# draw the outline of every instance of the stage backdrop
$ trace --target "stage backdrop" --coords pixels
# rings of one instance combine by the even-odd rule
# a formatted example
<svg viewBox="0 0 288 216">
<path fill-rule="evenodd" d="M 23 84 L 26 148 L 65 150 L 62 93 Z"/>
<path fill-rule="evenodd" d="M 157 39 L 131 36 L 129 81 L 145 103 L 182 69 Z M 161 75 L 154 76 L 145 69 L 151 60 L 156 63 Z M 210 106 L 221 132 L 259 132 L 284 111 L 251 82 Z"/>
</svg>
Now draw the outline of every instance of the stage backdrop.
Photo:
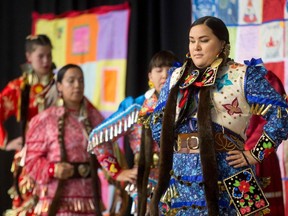
<svg viewBox="0 0 288 216">
<path fill-rule="evenodd" d="M 114 6 L 102 6 L 81 12 L 71 11 L 62 15 L 56 16 L 53 14 L 43 14 L 33 13 L 33 34 L 45 34 L 49 36 L 53 45 L 53 59 L 58 69 L 66 64 L 71 63 L 80 65 L 84 72 L 85 80 L 85 95 L 106 117 L 117 109 L 119 104 L 123 99 L 125 95 L 125 89 L 128 39 L 129 17 L 130 12 L 128 3 Z"/>
<path fill-rule="evenodd" d="M 130 10 L 127 2 L 125 4 L 110 6 L 103 6 L 91 9 L 82 12 L 71 11 L 61 15 L 33 13 L 33 34 L 47 34 L 53 43 L 53 60 L 57 67 L 56 71 L 66 64 L 71 63 L 80 65 L 84 72 L 85 86 L 85 95 L 101 112 L 106 117 L 117 110 L 119 104 L 124 98 L 125 94 L 126 72 L 127 59 L 129 20 Z M 108 185 L 104 177 L 103 173 L 99 171 L 99 175 L 102 183 L 102 197 L 108 213 L 109 208 L 111 205 L 113 195 L 114 187 Z M 124 141 L 119 141 L 122 147 Z"/>
<path fill-rule="evenodd" d="M 207 15 L 215 16 L 221 18 L 227 25 L 230 33 L 231 51 L 231 57 L 240 62 L 254 58 L 262 58 L 267 69 L 272 70 L 282 81 L 285 86 L 286 92 L 288 92 L 288 0 L 277 0 L 273 1 L 269 0 L 192 0 L 192 20 Z"/>
</svg>

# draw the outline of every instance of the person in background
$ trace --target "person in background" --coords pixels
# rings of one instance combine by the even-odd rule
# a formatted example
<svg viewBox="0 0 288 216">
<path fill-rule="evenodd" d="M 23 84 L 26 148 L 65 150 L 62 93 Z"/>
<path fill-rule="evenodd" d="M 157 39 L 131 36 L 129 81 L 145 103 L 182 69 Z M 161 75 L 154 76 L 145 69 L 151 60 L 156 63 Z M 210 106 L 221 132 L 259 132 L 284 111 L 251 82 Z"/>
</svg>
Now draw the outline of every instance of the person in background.
<svg viewBox="0 0 288 216">
<path fill-rule="evenodd" d="M 149 210 L 149 215 L 177 215 L 181 216 L 206 215 L 243 215 L 269 212 L 267 200 L 253 174 L 254 165 L 263 161 L 287 138 L 288 130 L 288 105 L 281 95 L 274 89 L 264 77 L 267 72 L 260 59 L 253 59 L 243 64 L 238 63 L 229 58 L 230 46 L 228 29 L 222 20 L 216 17 L 207 16 L 197 19 L 191 26 L 189 34 L 189 52 L 183 66 L 175 69 L 163 87 L 150 121 L 153 138 L 160 146 L 160 156 L 159 179 L 151 200 Z M 246 137 L 245 131 L 252 114 L 261 115 L 267 122 L 264 126 L 260 137 L 250 151 L 244 149 Z"/>
<path fill-rule="evenodd" d="M 270 205 L 269 207 L 271 211 L 269 215 L 273 216 L 284 215 L 284 202 L 280 166 L 279 161 L 277 155 L 275 151 L 273 151 L 268 158 L 261 163 L 256 163 L 256 175 L 261 179 L 263 183 L 268 184 L 263 189 L 264 192 Z M 255 144 L 261 135 L 264 126 L 266 121 L 262 116 L 258 115 L 253 115 L 250 120 L 249 125 L 246 132 L 247 136 L 247 139 L 245 143 L 245 149 L 249 150 L 253 149 Z M 265 77 L 277 92 L 281 95 L 286 99 L 286 95 L 284 87 L 280 79 L 271 71 L 267 71 Z"/>
<path fill-rule="evenodd" d="M 148 84 L 150 89 L 145 94 L 145 99 L 139 112 L 138 123 L 133 126 L 131 132 L 128 137 L 129 137 L 130 146 L 134 155 L 134 166 L 138 167 L 137 183 L 128 186 L 127 190 L 133 200 L 132 211 L 130 212 L 136 215 L 145 215 L 147 208 L 147 201 L 149 202 L 154 189 L 157 183 L 158 177 L 159 148 L 152 139 L 151 133 L 148 122 L 151 114 L 154 110 L 157 103 L 160 92 L 168 76 L 169 69 L 176 65 L 180 65 L 178 59 L 171 51 L 162 50 L 153 55 L 148 67 Z M 141 205 L 137 205 L 140 201 Z"/>
<path fill-rule="evenodd" d="M 114 163 L 115 159 L 112 153 L 112 149 L 105 148 L 105 159 L 101 150 L 91 154 L 87 153 L 88 137 L 91 129 L 103 121 L 103 118 L 99 111 L 84 97 L 84 79 L 82 70 L 79 66 L 72 64 L 68 64 L 61 68 L 57 74 L 57 89 L 59 93 L 59 97 L 57 101 L 57 106 L 53 106 L 34 117 L 30 122 L 26 137 L 26 147 L 25 166 L 28 174 L 36 183 L 36 188 L 35 192 L 39 198 L 33 213 L 37 215 L 98 215 L 102 215 L 103 208 L 101 196 L 101 186 L 97 171 L 100 168 L 99 159 L 110 174 L 119 181 L 132 181 L 135 176 L 128 171 L 120 173 L 117 172 L 118 164 Z"/>
<path fill-rule="evenodd" d="M 147 198 L 150 197 L 156 184 L 158 176 L 158 172 L 159 150 L 158 146 L 153 144 L 150 130 L 147 123 L 150 115 L 153 111 L 157 102 L 159 94 L 163 85 L 166 81 L 168 75 L 168 71 L 172 66 L 178 62 L 177 58 L 171 51 L 163 50 L 154 54 L 150 61 L 148 68 L 149 90 L 143 95 L 136 98 L 128 97 L 120 103 L 118 110 L 114 113 L 101 124 L 94 128 L 90 135 L 91 144 L 95 149 L 102 145 L 100 142 L 96 143 L 96 137 L 99 141 L 101 134 L 112 128 L 118 128 L 121 124 L 122 130 L 110 139 L 114 141 L 126 135 L 128 136 L 130 146 L 134 156 L 134 167 L 138 169 L 137 184 L 135 179 L 127 185 L 126 189 L 128 193 L 132 198 L 133 202 L 131 210 L 131 214 L 137 215 L 141 215 L 145 214 Z M 138 207 L 138 191 L 141 195 L 142 208 L 143 214 Z M 133 122 L 130 120 L 132 115 Z"/>
<path fill-rule="evenodd" d="M 28 212 L 31 206 L 33 206 L 34 198 L 31 194 L 33 187 L 33 183 L 25 173 L 25 169 L 19 164 L 22 157 L 21 149 L 23 148 L 25 141 L 25 135 L 27 126 L 32 117 L 45 109 L 51 101 L 53 94 L 53 70 L 55 66 L 52 61 L 52 45 L 50 39 L 45 35 L 30 35 L 26 37 L 25 46 L 27 63 L 22 65 L 21 64 L 22 75 L 14 80 L 8 83 L 4 89 L 0 93 L 0 147 L 8 151 L 12 150 L 16 150 L 16 152 L 12 166 L 12 170 L 14 177 L 14 186 L 8 191 L 13 200 L 12 205 L 12 212 L 19 214 L 21 212 Z M 21 125 L 21 136 L 12 140 L 7 143 L 7 133 L 4 127 L 4 121 L 13 116 L 15 117 Z M 50 96 L 48 100 L 48 92 Z"/>
<path fill-rule="evenodd" d="M 6 120 L 12 116 L 15 116 L 22 125 L 23 133 L 25 133 L 25 129 L 30 119 L 38 113 L 44 110 L 45 106 L 45 95 L 51 86 L 50 85 L 54 75 L 53 70 L 55 66 L 52 61 L 52 45 L 50 39 L 45 35 L 29 35 L 26 39 L 25 46 L 27 63 L 21 65 L 22 75 L 14 80 L 8 83 L 5 88 L 1 91 L 0 96 L 1 109 L 0 116 L 0 146 L 9 150 L 21 150 L 23 146 L 23 136 L 17 138 L 7 143 L 7 134 L 3 125 Z"/>
</svg>

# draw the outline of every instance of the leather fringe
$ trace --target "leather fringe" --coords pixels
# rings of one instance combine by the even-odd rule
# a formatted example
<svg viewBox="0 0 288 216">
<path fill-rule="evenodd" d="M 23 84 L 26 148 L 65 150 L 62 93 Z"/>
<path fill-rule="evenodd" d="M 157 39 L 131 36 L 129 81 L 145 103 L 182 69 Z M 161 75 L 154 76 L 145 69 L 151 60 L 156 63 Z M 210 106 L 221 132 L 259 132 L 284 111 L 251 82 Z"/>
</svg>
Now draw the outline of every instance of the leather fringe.
<svg viewBox="0 0 288 216">
<path fill-rule="evenodd" d="M 102 212 L 101 203 L 102 197 L 101 182 L 98 175 L 98 168 L 102 167 L 101 166 L 96 158 L 96 156 L 91 154 L 90 155 L 90 161 L 92 182 L 93 195 L 95 206 L 95 212 L 96 216 L 102 216 Z"/>
<path fill-rule="evenodd" d="M 172 169 L 173 159 L 173 144 L 175 140 L 174 133 L 175 117 L 177 98 L 179 87 L 177 83 L 171 90 L 167 102 L 163 118 L 161 134 L 160 145 L 160 155 L 159 174 L 159 178 L 158 183 L 154 191 L 151 201 L 148 215 L 153 216 L 158 216 L 159 214 L 158 205 L 162 195 L 165 192 L 169 185 L 170 177 L 169 171 Z"/>
<path fill-rule="evenodd" d="M 216 157 L 212 124 L 211 113 L 211 109 L 210 87 L 202 87 L 200 91 L 200 98 L 197 115 L 198 121 L 199 144 L 200 148 L 200 155 L 202 167 L 204 181 L 205 195 L 208 208 L 208 212 L 209 216 L 215 216 L 219 215 L 218 196 L 219 196 L 218 185 L 218 171 Z"/>
<path fill-rule="evenodd" d="M 140 155 L 138 167 L 137 187 L 138 197 L 138 207 L 137 211 L 139 216 L 144 215 L 145 215 L 147 207 L 147 188 L 150 171 L 150 168 L 153 162 L 153 141 L 151 132 L 150 128 L 146 128 L 143 125 L 142 129 L 141 140 L 140 151 Z"/>
</svg>

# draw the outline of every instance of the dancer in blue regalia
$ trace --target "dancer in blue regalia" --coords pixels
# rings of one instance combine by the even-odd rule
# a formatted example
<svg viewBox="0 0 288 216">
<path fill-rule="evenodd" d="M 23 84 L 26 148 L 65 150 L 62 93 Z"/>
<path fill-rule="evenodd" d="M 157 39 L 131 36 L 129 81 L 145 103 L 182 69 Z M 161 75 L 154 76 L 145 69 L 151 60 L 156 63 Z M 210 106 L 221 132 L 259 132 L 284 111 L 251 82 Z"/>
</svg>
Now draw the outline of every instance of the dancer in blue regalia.
<svg viewBox="0 0 288 216">
<path fill-rule="evenodd" d="M 288 123 L 287 104 L 283 97 L 274 89 L 264 77 L 267 71 L 263 65 L 261 59 L 253 59 L 242 64 L 235 62 L 229 58 L 230 45 L 228 29 L 223 21 L 215 17 L 208 16 L 197 19 L 191 26 L 189 34 L 189 52 L 183 66 L 175 69 L 162 88 L 157 105 L 152 115 L 150 122 L 153 137 L 160 146 L 160 167 L 159 180 L 150 204 L 150 215 L 176 215 L 180 216 L 219 215 L 243 215 L 269 212 L 267 200 L 262 192 L 261 187 L 253 176 L 254 165 L 263 161 L 271 152 L 275 151 L 281 142 L 287 138 L 288 130 Z M 260 137 L 252 150 L 244 150 L 245 138 L 245 131 L 252 114 L 261 115 L 267 122 L 264 126 Z"/>
</svg>

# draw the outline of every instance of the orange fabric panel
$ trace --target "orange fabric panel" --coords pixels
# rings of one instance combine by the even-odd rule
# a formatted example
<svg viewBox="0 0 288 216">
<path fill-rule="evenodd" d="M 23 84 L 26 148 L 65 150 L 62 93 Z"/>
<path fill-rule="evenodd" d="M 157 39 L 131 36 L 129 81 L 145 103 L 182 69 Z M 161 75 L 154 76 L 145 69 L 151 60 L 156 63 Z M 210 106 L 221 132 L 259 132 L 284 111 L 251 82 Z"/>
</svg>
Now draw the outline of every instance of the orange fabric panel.
<svg viewBox="0 0 288 216">
<path fill-rule="evenodd" d="M 116 99 L 116 94 L 115 89 L 118 89 L 114 87 L 118 86 L 117 85 L 117 71 L 112 69 L 105 69 L 104 73 L 103 74 L 104 86 L 105 90 L 104 91 L 103 98 L 105 102 L 110 102 L 114 103 Z"/>
</svg>

